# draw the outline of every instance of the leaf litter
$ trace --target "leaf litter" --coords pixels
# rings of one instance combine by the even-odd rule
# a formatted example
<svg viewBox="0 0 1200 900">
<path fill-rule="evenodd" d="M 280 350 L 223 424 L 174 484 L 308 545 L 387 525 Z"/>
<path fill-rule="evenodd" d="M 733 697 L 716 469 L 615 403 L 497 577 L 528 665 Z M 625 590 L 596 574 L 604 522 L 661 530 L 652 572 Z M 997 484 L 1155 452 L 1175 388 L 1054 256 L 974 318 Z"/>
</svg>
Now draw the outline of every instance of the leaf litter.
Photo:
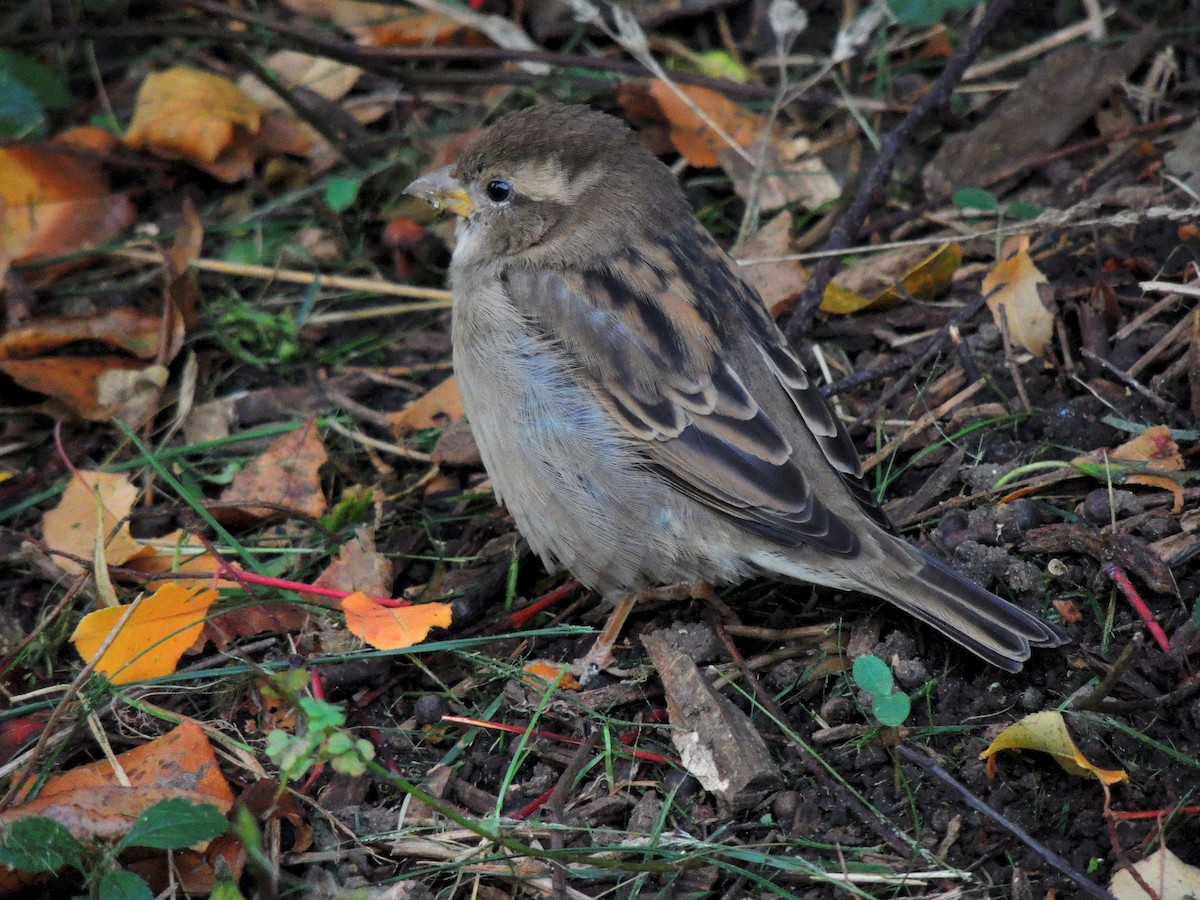
<svg viewBox="0 0 1200 900">
<path fill-rule="evenodd" d="M 1200 857 L 1191 820 L 1197 771 L 1196 595 L 1200 594 L 1200 488 L 1195 484 L 1200 358 L 1194 195 L 1186 194 L 1187 105 L 1149 52 L 1164 32 L 1113 29 L 1117 51 L 1033 49 L 1045 23 L 1014 10 L 986 44 L 1009 83 L 968 83 L 937 128 L 917 135 L 875 201 L 862 239 L 806 340 L 811 373 L 835 384 L 835 403 L 911 539 L 932 547 L 979 581 L 1066 625 L 1074 643 L 1003 680 L 912 623 L 822 590 L 755 583 L 723 592 L 715 606 L 688 599 L 639 606 L 618 652 L 618 673 L 582 690 L 559 676 L 601 610 L 533 561 L 492 499 L 447 375 L 448 321 L 441 293 L 386 308 L 371 294 L 442 288 L 449 235 L 397 190 L 415 172 L 447 161 L 493 114 L 551 95 L 625 113 L 678 172 L 704 223 L 731 246 L 747 211 L 783 209 L 739 250 L 776 316 L 787 317 L 815 269 L 803 254 L 820 245 L 877 144 L 921 94 L 972 21 L 955 12 L 930 32 L 884 31 L 866 15 L 840 32 L 838 77 L 825 62 L 841 22 L 813 10 L 782 61 L 769 17 L 721 3 L 641 3 L 637 27 L 677 93 L 637 64 L 628 21 L 613 36 L 592 24 L 580 44 L 540 2 L 513 19 L 504 4 L 405 10 L 370 4 L 270 4 L 254 12 L 205 0 L 173 13 L 232 42 L 228 55 L 179 40 L 170 60 L 151 51 L 168 20 L 151 11 L 134 39 L 113 40 L 107 13 L 90 22 L 105 99 L 52 112 L 52 133 L 10 141 L 0 173 L 5 239 L 0 540 L 14 563 L 0 605 L 5 632 L 2 777 L 41 787 L 37 798 L 10 790 L 4 815 L 60 809 L 77 839 L 112 844 L 183 775 L 173 770 L 143 782 L 127 755 L 157 748 L 186 724 L 192 743 L 171 751 L 225 785 L 203 796 L 235 824 L 206 851 L 170 851 L 194 897 L 239 877 L 250 894 L 315 877 L 335 892 L 397 878 L 432 896 L 485 896 L 671 893 L 826 897 L 833 884 L 878 897 L 950 890 L 995 897 L 1022 883 L 1035 896 L 1182 890 Z M 1028 753 L 978 761 L 994 731 L 1056 710 L 1075 741 L 1059 754 L 1130 775 L 1107 794 Z M 881 661 L 913 708 L 900 728 L 879 729 L 847 666 L 868 654 Z M 56 794 L 56 782 L 103 759 L 130 782 Z M 49 61 L 62 38 L 33 12 L 19 53 Z M 283 786 L 266 734 L 288 734 L 305 774 Z M 166 857 L 117 863 L 162 891 Z M 109 103 L 124 133 L 71 132 Z M 96 624 L 140 602 L 149 621 Z M 715 616 L 724 638 L 697 640 L 699 619 Z M 952 780 L 935 778 L 904 753 L 935 759 Z M 75 682 L 105 640 L 98 675 Z M 520 607 L 564 596 L 526 621 Z M 91 637 L 77 654 L 67 639 L 77 629 Z"/>
</svg>

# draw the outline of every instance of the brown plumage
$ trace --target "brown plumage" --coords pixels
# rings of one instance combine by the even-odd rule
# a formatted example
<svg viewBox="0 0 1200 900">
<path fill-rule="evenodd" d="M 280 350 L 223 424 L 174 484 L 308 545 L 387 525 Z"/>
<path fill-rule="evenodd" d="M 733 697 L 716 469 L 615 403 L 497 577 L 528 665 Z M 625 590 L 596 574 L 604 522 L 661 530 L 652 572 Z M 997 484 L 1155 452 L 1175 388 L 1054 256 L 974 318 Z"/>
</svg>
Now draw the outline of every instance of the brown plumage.
<svg viewBox="0 0 1200 900">
<path fill-rule="evenodd" d="M 1017 671 L 1033 647 L 1054 647 L 1066 640 L 1053 626 L 990 593 L 897 537 L 865 485 L 855 447 L 754 292 L 696 218 L 671 173 L 617 119 L 582 107 L 549 106 L 518 113 L 495 123 L 455 164 L 416 180 L 407 190 L 463 216 L 451 266 L 454 361 L 464 405 L 499 499 L 507 505 L 524 536 L 549 565 L 559 561 L 584 583 L 613 598 L 655 584 L 702 580 L 722 585 L 760 574 L 861 591 L 889 600 L 1002 669 Z"/>
</svg>

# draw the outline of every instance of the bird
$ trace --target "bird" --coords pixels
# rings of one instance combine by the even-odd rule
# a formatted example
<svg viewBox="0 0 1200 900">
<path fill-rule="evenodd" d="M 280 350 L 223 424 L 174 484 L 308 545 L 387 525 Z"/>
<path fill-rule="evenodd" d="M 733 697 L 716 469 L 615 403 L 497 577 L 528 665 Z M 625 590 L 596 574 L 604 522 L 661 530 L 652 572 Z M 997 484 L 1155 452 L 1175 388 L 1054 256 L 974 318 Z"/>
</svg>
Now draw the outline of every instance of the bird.
<svg viewBox="0 0 1200 900">
<path fill-rule="evenodd" d="M 583 584 L 626 609 L 638 594 L 659 585 L 702 583 L 721 587 L 762 576 L 869 594 L 890 602 L 1003 671 L 1018 672 L 1034 648 L 1059 647 L 1067 638 L 1056 626 L 1001 598 L 899 537 L 869 489 L 853 442 L 756 293 L 692 210 L 674 174 L 615 116 L 580 105 L 544 104 L 506 115 L 487 128 L 451 164 L 417 177 L 405 191 L 459 217 L 449 270 L 453 364 L 465 412 L 496 495 L 548 569 L 561 564 Z"/>
</svg>

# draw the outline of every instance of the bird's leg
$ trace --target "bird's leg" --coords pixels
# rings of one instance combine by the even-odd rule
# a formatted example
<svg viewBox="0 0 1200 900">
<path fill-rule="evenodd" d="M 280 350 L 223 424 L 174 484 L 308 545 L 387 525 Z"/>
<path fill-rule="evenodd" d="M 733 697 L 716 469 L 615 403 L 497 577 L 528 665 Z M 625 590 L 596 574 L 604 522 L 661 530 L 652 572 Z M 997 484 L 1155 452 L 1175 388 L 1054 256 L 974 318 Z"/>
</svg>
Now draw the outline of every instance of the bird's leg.
<svg viewBox="0 0 1200 900">
<path fill-rule="evenodd" d="M 614 662 L 612 653 L 627 620 L 637 602 L 644 599 L 674 601 L 685 599 L 707 599 L 716 596 L 714 588 L 706 582 L 685 582 L 677 584 L 653 588 L 637 593 L 624 594 L 606 622 L 604 628 L 585 656 L 571 668 L 578 672 L 581 683 L 585 685 L 599 672 L 610 668 Z"/>
</svg>

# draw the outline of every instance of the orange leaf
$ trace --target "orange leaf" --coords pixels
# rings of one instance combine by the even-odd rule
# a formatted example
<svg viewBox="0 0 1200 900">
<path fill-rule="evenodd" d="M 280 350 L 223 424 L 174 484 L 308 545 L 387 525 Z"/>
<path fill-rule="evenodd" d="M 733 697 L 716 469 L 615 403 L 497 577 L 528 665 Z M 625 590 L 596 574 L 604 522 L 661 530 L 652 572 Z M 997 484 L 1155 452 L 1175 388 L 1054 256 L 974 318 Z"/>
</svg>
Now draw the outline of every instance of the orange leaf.
<svg viewBox="0 0 1200 900">
<path fill-rule="evenodd" d="M 258 150 L 254 138 L 260 127 L 262 108 L 230 81 L 214 74 L 186 67 L 178 67 L 148 75 L 136 96 L 134 115 L 125 139 L 130 147 L 148 150 L 166 158 L 184 160 L 227 182 L 235 181 L 250 174 Z"/>
<path fill-rule="evenodd" d="M 113 193 L 101 163 L 68 146 L 72 141 L 61 138 L 57 141 L 14 145 L 0 148 L 0 254 L 18 262 L 44 257 L 64 255 L 105 243 L 134 220 L 134 208 L 126 195 Z"/>
<path fill-rule="evenodd" d="M 97 528 L 101 529 L 106 539 L 105 558 L 110 565 L 121 565 L 133 558 L 146 552 L 144 547 L 132 537 L 126 520 L 139 491 L 124 474 L 80 470 L 68 483 L 57 506 L 43 516 L 43 538 L 50 549 L 89 559 L 93 557 L 96 544 Z M 73 560 L 55 556 L 56 563 L 69 574 L 78 575 L 86 568 Z M 97 493 L 102 511 L 99 523 L 97 516 Z"/>
<path fill-rule="evenodd" d="M 435 627 L 448 627 L 451 623 L 451 605 L 441 603 L 428 603 L 398 608 L 386 607 L 374 602 L 363 593 L 354 593 L 343 599 L 341 603 L 348 630 L 371 646 L 383 650 L 403 649 L 419 643 L 425 639 L 431 629 Z"/>
<path fill-rule="evenodd" d="M 120 419 L 136 427 L 153 412 L 159 389 L 165 385 L 168 373 L 163 366 L 145 363 L 123 356 L 57 356 L 26 360 L 0 360 L 0 370 L 26 389 L 50 396 L 63 403 L 75 413 L 90 421 L 109 421 Z"/>
<path fill-rule="evenodd" d="M 174 672 L 183 653 L 193 645 L 202 628 L 210 606 L 219 597 L 216 591 L 182 587 L 177 584 L 167 584 L 141 602 L 97 664 L 96 669 L 118 685 L 162 676 Z M 84 660 L 91 660 L 130 606 L 122 605 L 95 611 L 84 617 L 71 638 Z"/>
<path fill-rule="evenodd" d="M 544 661 L 536 661 L 526 665 L 523 670 L 527 674 L 534 677 L 525 680 L 532 686 L 540 689 L 553 684 L 561 677 L 557 684 L 561 689 L 576 691 L 580 690 L 581 686 L 577 678 L 567 670 L 567 667 Z"/>
<path fill-rule="evenodd" d="M 623 85 L 619 93 L 621 105 L 629 111 L 644 114 L 656 109 L 659 117 L 667 122 L 672 142 L 678 151 L 694 166 L 712 168 L 720 167 L 719 151 L 728 147 L 727 143 L 698 116 L 687 103 L 661 80 Z M 718 92 L 698 87 L 682 86 L 681 91 L 740 146 L 748 146 L 761 136 L 765 129 L 765 119 L 744 109 Z"/>
<path fill-rule="evenodd" d="M 0 359 L 30 359 L 78 341 L 100 341 L 127 351 L 143 359 L 152 359 L 158 354 L 162 329 L 162 319 L 156 315 L 148 315 L 126 308 L 120 308 L 100 314 L 84 316 L 56 317 L 30 320 L 27 324 L 10 329 L 0 336 Z"/>
<path fill-rule="evenodd" d="M 360 32 L 360 42 L 368 46 L 381 47 L 406 47 L 459 45 L 466 46 L 486 46 L 491 43 L 482 35 L 465 27 L 454 20 L 436 13 L 411 11 L 400 17 L 366 27 Z"/>
<path fill-rule="evenodd" d="M 391 414 L 389 418 L 393 427 L 397 432 L 401 432 L 443 427 L 452 422 L 457 421 L 464 415 L 461 398 L 455 377 L 451 375 L 422 396 L 409 403 L 397 413 Z"/>
</svg>

